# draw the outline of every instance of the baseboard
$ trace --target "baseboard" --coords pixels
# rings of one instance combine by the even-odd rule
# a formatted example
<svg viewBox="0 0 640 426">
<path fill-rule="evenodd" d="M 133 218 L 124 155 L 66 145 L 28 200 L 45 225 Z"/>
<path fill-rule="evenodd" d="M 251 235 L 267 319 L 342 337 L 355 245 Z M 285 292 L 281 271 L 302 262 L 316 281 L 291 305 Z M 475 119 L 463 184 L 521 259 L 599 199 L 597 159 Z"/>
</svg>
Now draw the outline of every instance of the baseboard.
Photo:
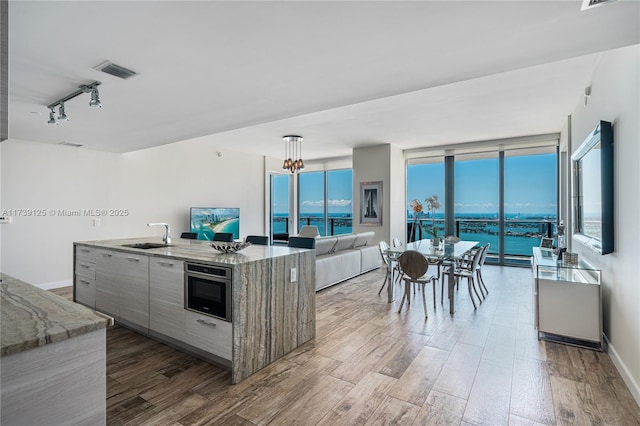
<svg viewBox="0 0 640 426">
<path fill-rule="evenodd" d="M 623 380 L 629 389 L 633 397 L 638 405 L 640 406 L 640 387 L 633 377 L 630 373 L 625 364 L 621 359 L 617 353 L 614 347 L 608 339 L 606 335 L 604 335 L 604 338 L 608 347 L 608 352 L 610 357 L 621 376 Z"/>
<path fill-rule="evenodd" d="M 49 290 L 59 288 L 72 286 L 73 284 L 72 280 L 66 280 L 62 281 L 55 282 L 40 284 L 36 285 L 37 287 L 45 290 Z"/>
</svg>

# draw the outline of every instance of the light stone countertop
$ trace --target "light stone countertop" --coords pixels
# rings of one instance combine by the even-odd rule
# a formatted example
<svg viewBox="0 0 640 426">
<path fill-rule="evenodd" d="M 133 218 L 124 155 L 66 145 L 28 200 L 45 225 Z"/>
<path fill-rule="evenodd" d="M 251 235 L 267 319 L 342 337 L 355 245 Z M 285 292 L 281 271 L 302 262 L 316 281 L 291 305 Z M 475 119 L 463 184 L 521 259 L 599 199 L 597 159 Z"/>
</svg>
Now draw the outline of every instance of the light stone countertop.
<svg viewBox="0 0 640 426">
<path fill-rule="evenodd" d="M 108 327 L 113 324 L 113 319 L 93 311 L 79 304 L 74 303 L 60 296 L 4 274 L 0 273 L 1 303 L 1 322 L 0 326 L 1 356 L 5 356 L 52 343 L 75 337 Z"/>
<path fill-rule="evenodd" d="M 282 245 L 271 246 L 251 245 L 235 253 L 222 253 L 212 248 L 208 241 L 173 238 L 171 244 L 167 247 L 144 249 L 125 247 L 124 244 L 145 243 L 162 243 L 161 238 L 155 237 L 143 237 L 137 238 L 75 242 L 76 245 L 107 249 L 158 257 L 172 258 L 178 260 L 196 261 L 206 263 L 230 266 L 284 256 L 302 251 L 306 251 L 309 249 L 292 248 Z"/>
</svg>

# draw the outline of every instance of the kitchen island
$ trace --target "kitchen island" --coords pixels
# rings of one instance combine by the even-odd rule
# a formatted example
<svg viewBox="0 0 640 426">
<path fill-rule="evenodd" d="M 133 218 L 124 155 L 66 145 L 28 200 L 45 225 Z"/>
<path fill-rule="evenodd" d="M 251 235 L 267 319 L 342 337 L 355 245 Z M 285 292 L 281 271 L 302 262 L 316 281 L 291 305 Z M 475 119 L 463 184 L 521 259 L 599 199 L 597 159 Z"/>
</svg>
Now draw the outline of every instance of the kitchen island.
<svg viewBox="0 0 640 426">
<path fill-rule="evenodd" d="M 4 274 L 0 274 L 1 300 L 1 410 L 0 425 L 106 424 L 106 328 L 113 320 L 54 294 Z"/>
<path fill-rule="evenodd" d="M 159 238 L 134 238 L 128 239 L 74 242 L 74 300 L 113 317 L 117 323 L 153 338 L 159 340 L 230 370 L 233 383 L 237 383 L 315 337 L 315 251 L 279 246 L 252 245 L 236 253 L 224 254 L 215 250 L 205 241 L 174 239 L 170 245 L 144 249 L 129 246 L 147 243 L 160 243 Z M 230 269 L 230 320 L 185 309 L 185 264 Z"/>
</svg>

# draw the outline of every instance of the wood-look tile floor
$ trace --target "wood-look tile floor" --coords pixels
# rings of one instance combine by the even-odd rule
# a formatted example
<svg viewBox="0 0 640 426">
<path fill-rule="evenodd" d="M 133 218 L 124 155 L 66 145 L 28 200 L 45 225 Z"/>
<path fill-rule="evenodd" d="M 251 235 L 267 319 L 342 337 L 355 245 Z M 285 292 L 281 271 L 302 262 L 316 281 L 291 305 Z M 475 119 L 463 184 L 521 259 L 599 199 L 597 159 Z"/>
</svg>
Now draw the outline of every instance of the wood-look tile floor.
<svg viewBox="0 0 640 426">
<path fill-rule="evenodd" d="M 464 282 L 456 294 L 456 312 L 452 317 L 438 301 L 435 312 L 430 286 L 426 292 L 429 317 L 425 321 L 420 293 L 410 307 L 398 315 L 399 300 L 391 304 L 386 303 L 386 291 L 378 297 L 377 292 L 384 278 L 384 270 L 374 271 L 317 293 L 317 337 L 239 384 L 231 386 L 229 373 L 169 347 L 117 326 L 107 331 L 107 424 L 112 425 L 368 425 L 390 424 L 413 425 L 640 425 L 640 410 L 607 354 L 538 340 L 533 325 L 533 306 L 531 290 L 531 273 L 528 269 L 485 266 L 485 279 L 490 293 L 477 310 L 473 309 Z"/>
</svg>

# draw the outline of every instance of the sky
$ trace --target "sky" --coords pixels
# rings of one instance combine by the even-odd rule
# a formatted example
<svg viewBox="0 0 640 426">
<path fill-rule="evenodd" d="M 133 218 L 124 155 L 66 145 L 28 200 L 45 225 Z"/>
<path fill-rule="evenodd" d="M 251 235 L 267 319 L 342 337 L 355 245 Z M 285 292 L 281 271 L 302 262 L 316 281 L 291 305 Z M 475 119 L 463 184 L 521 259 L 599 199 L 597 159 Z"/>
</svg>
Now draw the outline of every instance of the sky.
<svg viewBox="0 0 640 426">
<path fill-rule="evenodd" d="M 352 169 L 335 170 L 327 172 L 328 200 L 328 213 L 347 214 L 352 214 Z M 324 172 L 307 172 L 299 174 L 300 211 L 303 215 L 313 213 L 322 215 L 324 210 Z M 273 177 L 273 186 L 274 213 L 288 213 L 288 189 L 289 175 L 278 175 Z"/>
<path fill-rule="evenodd" d="M 505 214 L 540 214 L 551 215 L 557 212 L 556 183 L 556 157 L 555 153 L 524 156 L 505 156 Z M 498 157 L 489 159 L 459 160 L 455 162 L 455 208 L 457 214 L 472 214 L 476 213 L 497 214 L 499 209 L 498 166 Z M 409 165 L 407 172 L 407 202 L 418 198 L 425 207 L 425 199 L 436 194 L 444 207 L 444 163 L 438 163 Z M 443 215 L 442 207 L 436 214 Z"/>
</svg>

